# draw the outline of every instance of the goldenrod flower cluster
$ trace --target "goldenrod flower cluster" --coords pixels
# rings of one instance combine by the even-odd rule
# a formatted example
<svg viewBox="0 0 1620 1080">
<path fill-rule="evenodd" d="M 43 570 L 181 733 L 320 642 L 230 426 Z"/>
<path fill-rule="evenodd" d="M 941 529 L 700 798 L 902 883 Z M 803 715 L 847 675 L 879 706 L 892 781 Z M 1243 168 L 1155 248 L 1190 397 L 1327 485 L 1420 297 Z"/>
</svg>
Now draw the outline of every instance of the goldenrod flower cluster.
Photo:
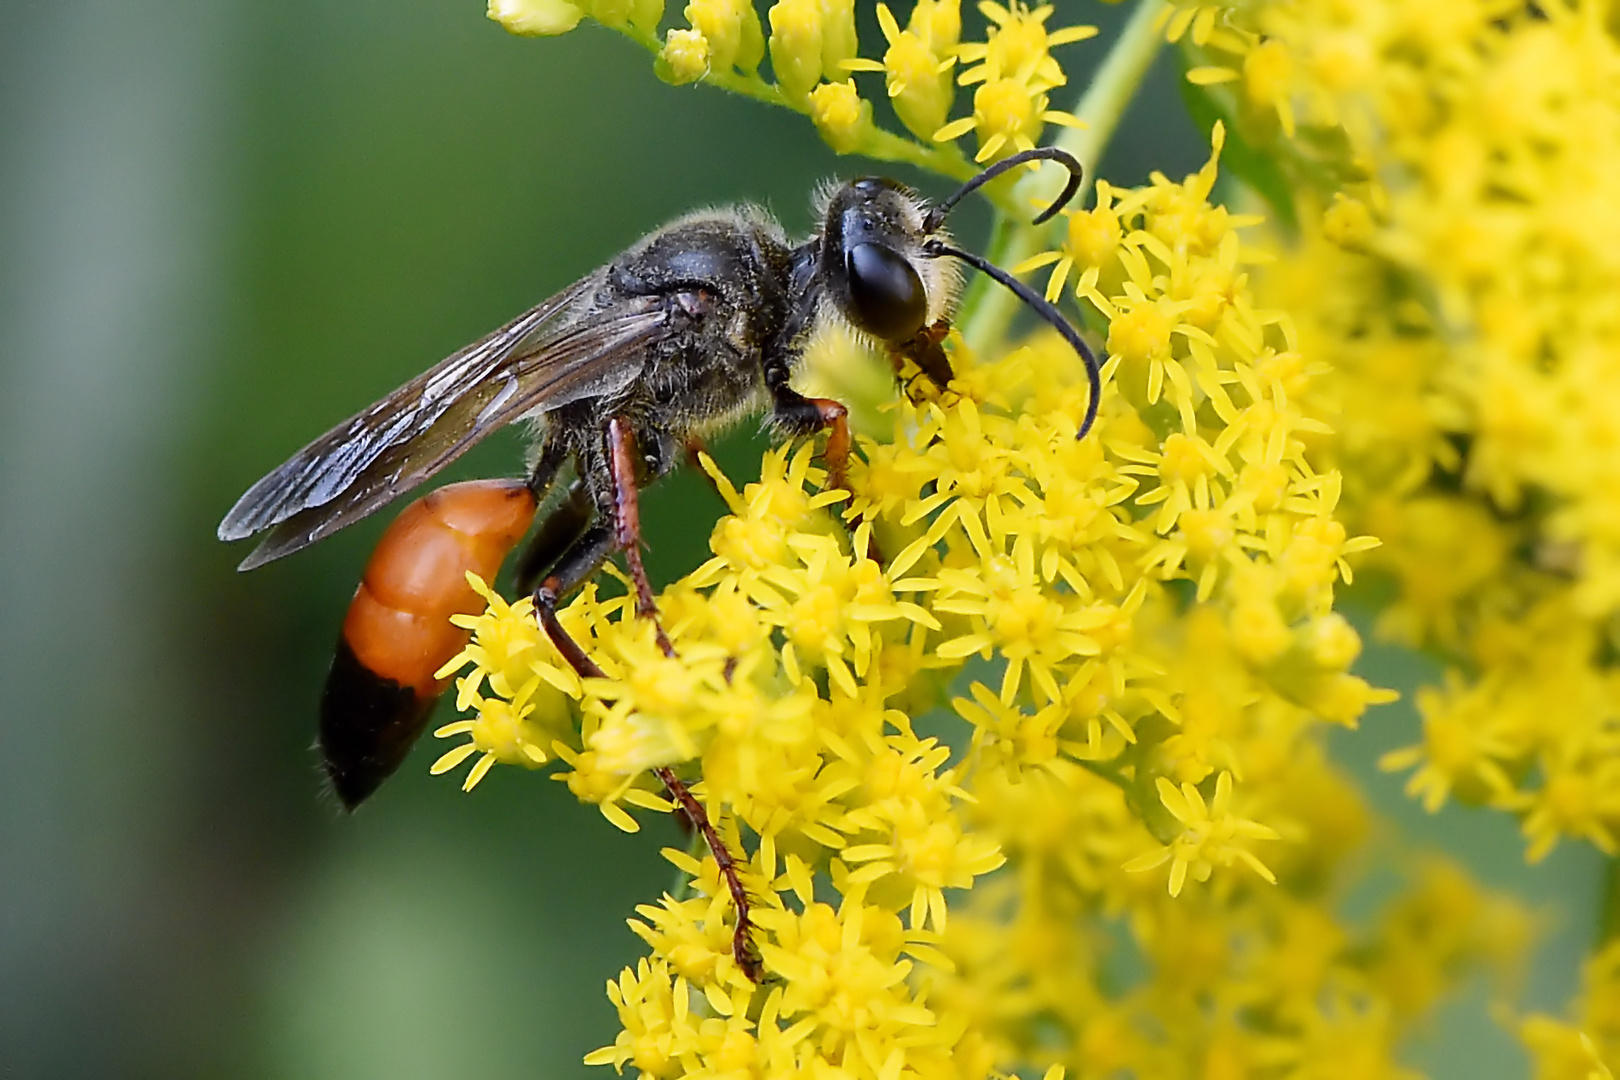
<svg viewBox="0 0 1620 1080">
<path fill-rule="evenodd" d="M 1620 458 L 1614 447 L 1620 387 L 1620 226 L 1612 181 L 1620 166 L 1620 53 L 1607 4 L 1585 3 L 1263 3 L 1214 18 L 1209 8 L 1183 8 L 1170 29 L 1189 28 L 1200 82 L 1237 88 L 1227 102 L 1256 142 L 1266 144 L 1268 116 L 1293 142 L 1277 159 L 1317 179 L 1300 197 L 1323 209 L 1302 215 L 1303 242 L 1269 296 L 1295 314 L 1313 353 L 1334 369 L 1314 407 L 1340 434 L 1331 452 L 1346 475 L 1345 519 L 1385 542 L 1373 564 L 1399 589 L 1381 628 L 1448 659 L 1447 680 L 1420 695 L 1424 742 L 1387 757 L 1387 767 L 1413 770 L 1409 789 L 1435 810 L 1450 796 L 1517 814 L 1534 861 L 1565 837 L 1583 838 L 1613 856 L 1620 826 L 1620 685 L 1614 665 L 1620 596 Z"/>
<path fill-rule="evenodd" d="M 1017 994 L 984 1013 L 965 980 L 990 958 L 993 983 L 1028 976 L 1041 955 L 1008 947 L 1032 926 L 1064 945 L 1077 964 L 1040 1008 L 1064 999 L 1075 1041 L 1061 1056 L 1080 1069 L 1104 991 L 1069 998 L 1075 980 L 1100 979 L 1079 913 L 1133 913 L 1145 946 L 1164 945 L 1164 979 L 1183 979 L 1169 934 L 1200 933 L 1198 910 L 1264 924 L 1327 880 L 1329 850 L 1289 851 L 1287 840 L 1323 832 L 1302 790 L 1335 783 L 1312 735 L 1322 723 L 1353 724 L 1369 702 L 1386 697 L 1349 673 L 1358 636 L 1330 606 L 1346 555 L 1365 547 L 1332 518 L 1340 481 L 1311 467 L 1300 436 L 1321 430 L 1294 403 L 1311 378 L 1285 315 L 1257 309 L 1245 283 L 1241 221 L 1208 203 L 1216 161 L 1186 181 L 1103 193 L 1099 210 L 1072 213 L 1069 235 L 1105 234 L 1101 245 L 1065 253 L 1086 261 L 1077 284 L 1108 320 L 1110 395 L 1094 436 L 1075 439 L 1087 392 L 1077 358 L 1054 336 L 968 365 L 945 399 L 897 407 L 888 439 L 868 443 L 847 492 L 824 492 L 808 446 L 770 453 L 761 479 L 737 491 L 715 474 L 732 512 L 714 527 L 713 559 L 659 597 L 676 658 L 666 657 L 630 597 L 589 587 L 561 616 L 607 677 L 578 681 L 538 630 L 526 601 L 466 621 L 475 632 L 459 691 L 481 714 L 441 732 L 468 736 L 439 767 L 482 753 L 469 787 L 487 762 L 565 764 L 559 778 L 626 829 L 632 808 L 671 809 L 647 778 L 652 766 L 686 771 L 735 851 L 745 851 L 759 956 L 775 981 L 757 988 L 731 956 L 731 901 L 712 858 L 671 855 L 694 879 L 693 895 L 643 907 L 637 927 L 653 954 L 612 986 L 625 1033 L 592 1059 L 663 1076 L 840 1068 L 854 1076 L 980 1076 L 1031 1051 L 1003 1021 Z M 1320 983 L 1301 990 L 1293 1039 L 1358 1038 L 1381 1060 L 1402 1017 L 1318 1002 Z M 1012 871 L 965 920 L 951 919 L 947 890 L 967 890 L 1013 857 Z M 1336 937 L 1316 973 L 1350 996 L 1375 973 L 1341 962 Z M 958 749 L 917 729 L 941 700 L 968 728 Z M 1209 1031 L 1183 1028 L 1152 1051 L 1186 1056 Z M 1217 919 L 1206 929 L 1233 949 L 1239 926 Z M 1290 867 L 1292 886 L 1274 891 L 1272 864 Z M 1022 913 L 1008 925 L 984 917 L 1009 906 Z"/>
<path fill-rule="evenodd" d="M 632 924 L 649 953 L 607 986 L 623 1031 L 586 1060 L 652 1076 L 984 1077 L 1017 1069 L 1083 1076 L 1402 1077 L 1401 1040 L 1472 969 L 1511 972 L 1532 933 L 1529 917 L 1439 857 L 1407 855 L 1404 887 L 1368 920 L 1339 915 L 1372 827 L 1358 790 L 1327 758 L 1322 735 L 1394 696 L 1352 673 L 1362 640 L 1334 604 L 1355 563 L 1396 583 L 1381 627 L 1451 660 L 1448 681 L 1421 693 L 1425 744 L 1389 757 L 1431 806 L 1462 798 L 1519 814 L 1536 858 L 1564 835 L 1613 851 L 1620 812 L 1620 683 L 1611 670 L 1620 600 L 1620 447 L 1607 406 L 1620 398 L 1612 218 L 1601 185 L 1620 165 L 1620 67 L 1606 9 L 1594 4 L 1282 0 L 1227 6 L 1140 2 L 1155 38 L 1180 42 L 1212 132 L 1209 163 L 1191 176 L 1124 189 L 1097 178 L 1090 206 L 1067 208 L 1022 263 L 1102 346 L 1105 388 L 1095 430 L 1076 439 L 1089 394 L 1080 361 L 1053 333 L 1019 342 L 975 335 L 971 310 L 947 343 L 957 375 L 948 390 L 873 404 L 847 489 L 831 491 L 808 443 L 767 453 L 758 480 L 738 485 L 707 463 L 728 511 L 713 527 L 710 559 L 657 598 L 674 656 L 607 574 L 562 609 L 560 621 L 603 673 L 582 679 L 538 628 L 529 600 L 490 599 L 453 671 L 465 718 L 439 730 L 455 743 L 433 767 L 476 785 L 496 763 L 546 769 L 623 830 L 673 806 L 650 770 L 685 777 L 740 867 L 763 983 L 734 956 L 735 901 L 711 852 L 666 852 L 689 884 L 639 908 Z M 834 148 L 961 175 L 1087 120 L 1048 107 L 1068 79 L 1053 50 L 1091 35 L 1046 7 L 985 3 L 986 40 L 965 42 L 957 0 L 876 6 L 882 57 L 862 58 L 852 0 L 777 0 L 762 17 L 747 0 L 691 0 L 674 26 L 644 0 L 492 0 L 491 15 L 518 33 L 562 33 L 588 15 L 641 41 L 669 82 L 707 82 L 803 112 Z M 1620 1036 L 1620 952 L 1596 956 L 1572 1023 L 1532 1016 L 1518 1027 L 1547 1077 L 1604 1077 Z M 855 79 L 877 73 L 906 135 L 881 129 Z M 1237 212 L 1216 197 L 1216 181 L 1229 169 L 1252 196 Z M 860 366 L 854 341 L 817 342 L 831 369 Z M 1030 180 L 990 192 L 1027 221 Z"/>
<path fill-rule="evenodd" d="M 1382 632 L 1444 658 L 1444 681 L 1419 691 L 1423 741 L 1385 756 L 1384 767 L 1410 772 L 1408 791 L 1436 811 L 1450 798 L 1516 815 L 1533 863 L 1566 837 L 1589 842 L 1612 859 L 1620 826 L 1620 681 L 1615 664 L 1620 593 L 1615 402 L 1620 402 L 1620 274 L 1612 180 L 1620 163 L 1620 51 L 1613 8 L 1604 2 L 1453 2 L 1419 5 L 1377 0 L 1368 3 L 1276 2 L 1225 9 L 1182 3 L 1165 24 L 1190 55 L 1190 76 L 1276 172 L 1255 183 L 1280 210 L 1297 209 L 1301 236 L 1258 288 L 1294 316 L 1308 351 L 1332 367 L 1308 405 L 1338 436 L 1317 451 L 1345 473 L 1344 521 L 1384 542 L 1367 567 L 1394 588 L 1378 619 Z M 1613 1019 L 1613 944 L 1589 968 L 1585 1032 L 1541 1018 L 1521 1031 L 1547 1077 L 1587 1077 L 1620 1057 Z"/>
</svg>

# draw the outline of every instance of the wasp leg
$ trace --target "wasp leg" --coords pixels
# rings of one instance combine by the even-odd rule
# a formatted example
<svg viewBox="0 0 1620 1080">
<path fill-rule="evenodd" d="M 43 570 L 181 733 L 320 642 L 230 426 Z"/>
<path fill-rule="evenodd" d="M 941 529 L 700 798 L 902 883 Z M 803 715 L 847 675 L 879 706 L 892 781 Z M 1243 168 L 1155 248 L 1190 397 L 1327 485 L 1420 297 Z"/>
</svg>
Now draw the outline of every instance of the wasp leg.
<svg viewBox="0 0 1620 1080">
<path fill-rule="evenodd" d="M 780 428 L 793 435 L 809 435 L 823 428 L 828 429 L 828 440 L 824 458 L 828 466 L 827 489 L 849 490 L 847 469 L 852 443 L 846 405 L 831 399 L 803 397 L 783 384 L 773 390 L 774 402 L 773 421 Z M 869 535 L 866 557 L 882 565 L 884 560 L 875 538 Z M 853 533 L 862 521 L 857 514 L 845 517 L 845 527 Z"/>
<path fill-rule="evenodd" d="M 949 333 L 950 325 L 944 320 L 938 320 L 933 324 L 922 329 L 911 339 L 898 346 L 891 347 L 891 359 L 895 361 L 897 377 L 902 371 L 904 359 L 910 359 L 938 390 L 945 391 L 954 375 L 950 362 L 941 345 Z M 908 397 L 912 397 L 910 381 L 904 386 Z"/>
<path fill-rule="evenodd" d="M 767 357 L 764 366 L 764 382 L 773 402 L 771 422 L 789 436 L 807 436 L 827 428 L 828 438 L 824 459 L 828 467 L 828 488 L 847 490 L 847 465 L 852 445 L 847 406 L 832 399 L 806 397 L 791 388 L 791 369 L 777 358 Z"/>
<path fill-rule="evenodd" d="M 560 624 L 555 616 L 558 602 L 594 572 L 611 551 L 613 544 L 612 530 L 605 524 L 595 521 L 567 548 L 532 594 L 533 605 L 542 627 L 564 658 L 582 677 L 601 677 L 601 672 Z"/>
<path fill-rule="evenodd" d="M 581 481 L 574 481 L 565 497 L 544 518 L 518 560 L 515 575 L 516 587 L 520 593 L 532 593 L 544 572 L 561 563 L 564 556 L 590 525 L 594 512 L 588 489 Z M 580 578 L 587 576 L 596 568 L 593 563 Z"/>
<path fill-rule="evenodd" d="M 606 675 L 558 621 L 556 606 L 559 598 L 564 592 L 557 577 L 551 575 L 543 581 L 533 594 L 533 604 L 541 626 L 565 661 L 583 678 L 602 678 Z"/>
<path fill-rule="evenodd" d="M 639 516 L 638 482 L 636 464 L 640 456 L 635 437 L 627 421 L 615 416 L 608 423 L 609 459 L 614 488 L 614 526 L 615 544 L 624 554 L 631 578 L 637 593 L 637 613 L 653 622 L 659 646 L 666 656 L 674 657 L 675 651 L 659 620 L 655 598 L 641 556 L 642 543 Z"/>
<path fill-rule="evenodd" d="M 848 490 L 847 467 L 852 446 L 847 407 L 832 399 L 804 397 L 783 384 L 773 390 L 774 404 L 772 419 L 777 426 L 792 435 L 808 435 L 823 429 L 829 432 L 824 456 L 828 469 L 827 488 Z"/>
<path fill-rule="evenodd" d="M 593 521 L 563 552 L 555 561 L 533 594 L 537 611 L 543 602 L 553 607 L 595 572 L 612 551 L 615 543 L 613 528 L 599 519 Z"/>
<path fill-rule="evenodd" d="M 617 416 L 609 421 L 607 432 L 609 470 L 613 480 L 613 523 L 590 522 L 596 508 L 583 484 L 571 488 L 567 501 L 546 521 L 524 558 L 525 568 L 542 564 L 539 552 L 551 547 L 542 540 L 548 533 L 560 535 L 576 521 L 583 529 L 564 550 L 532 596 L 539 622 L 560 654 L 582 678 L 601 678 L 605 674 L 561 624 L 556 615 L 557 602 L 593 572 L 614 548 L 623 549 L 637 593 L 638 613 L 653 620 L 661 649 L 671 657 L 675 650 L 657 619 L 656 603 L 640 554 L 639 488 L 636 464 L 640 458 L 635 437 L 627 422 Z M 674 802 L 708 846 L 738 913 L 733 934 L 733 955 L 740 969 L 755 983 L 763 979 L 763 969 L 751 943 L 750 903 L 737 863 L 703 807 L 683 781 L 666 767 L 652 769 Z"/>
<path fill-rule="evenodd" d="M 740 880 L 737 863 L 716 830 L 703 806 L 691 792 L 687 785 L 667 767 L 654 767 L 652 771 L 664 785 L 668 793 L 709 847 L 716 861 L 718 870 L 732 898 L 737 911 L 732 944 L 734 958 L 738 966 L 751 981 L 759 984 L 764 974 L 762 963 L 751 943 L 750 899 Z"/>
<path fill-rule="evenodd" d="M 654 767 L 652 771 L 696 832 L 702 836 L 716 862 L 720 875 L 732 897 L 737 913 L 732 942 L 733 955 L 739 967 L 751 981 L 760 982 L 764 975 L 762 964 L 752 945 L 751 901 L 741 881 L 737 863 L 703 807 L 684 782 L 668 767 Z M 561 655 L 582 678 L 602 678 L 605 674 L 561 625 L 556 616 L 556 601 L 562 590 L 558 577 L 546 578 L 534 595 L 535 606 L 542 626 Z"/>
</svg>

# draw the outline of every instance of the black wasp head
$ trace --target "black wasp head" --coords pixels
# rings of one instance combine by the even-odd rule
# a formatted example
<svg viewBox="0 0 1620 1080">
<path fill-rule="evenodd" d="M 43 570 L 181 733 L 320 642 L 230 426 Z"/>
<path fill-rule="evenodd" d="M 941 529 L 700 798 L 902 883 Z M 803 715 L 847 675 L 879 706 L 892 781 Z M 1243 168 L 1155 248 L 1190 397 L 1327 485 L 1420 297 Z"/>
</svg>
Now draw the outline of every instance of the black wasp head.
<svg viewBox="0 0 1620 1080">
<path fill-rule="evenodd" d="M 820 263 L 828 291 L 841 313 L 858 329 L 887 344 L 910 341 L 926 326 L 947 315 L 958 281 L 953 267 L 930 258 L 925 251 L 927 211 L 919 197 L 896 181 L 868 176 L 842 185 L 830 192 L 824 213 Z"/>
<path fill-rule="evenodd" d="M 1081 164 L 1064 150 L 1048 147 L 1019 152 L 983 170 L 931 210 L 913 191 L 894 181 L 870 176 L 835 187 L 826 197 L 817 261 L 823 285 L 841 314 L 859 330 L 891 346 L 930 347 L 938 353 L 942 367 L 930 370 L 923 354 L 909 352 L 929 374 L 950 374 L 936 336 L 925 335 L 924 330 L 943 329 L 953 308 L 958 279 L 953 260 L 963 262 L 1008 288 L 1061 334 L 1086 364 L 1091 394 L 1077 434 L 1084 436 L 1095 420 L 1101 392 L 1100 364 L 1074 327 L 1046 299 L 986 259 L 953 246 L 942 225 L 952 208 L 964 197 L 1013 168 L 1037 161 L 1055 161 L 1070 173 L 1059 197 L 1033 220 L 1037 225 L 1050 219 L 1077 194 L 1082 178 Z"/>
</svg>

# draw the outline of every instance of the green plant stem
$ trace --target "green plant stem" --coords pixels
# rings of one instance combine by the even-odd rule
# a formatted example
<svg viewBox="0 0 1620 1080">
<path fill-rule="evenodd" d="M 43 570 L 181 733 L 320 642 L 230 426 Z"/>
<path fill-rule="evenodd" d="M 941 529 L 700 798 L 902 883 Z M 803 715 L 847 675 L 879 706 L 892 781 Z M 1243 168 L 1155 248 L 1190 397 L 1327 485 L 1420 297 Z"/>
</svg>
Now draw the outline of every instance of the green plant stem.
<svg viewBox="0 0 1620 1080">
<path fill-rule="evenodd" d="M 1081 203 L 1094 182 L 1097 165 L 1165 39 L 1160 21 L 1166 6 L 1163 0 L 1138 0 L 1137 6 L 1073 111 L 1087 126 L 1065 129 L 1054 145 L 1071 152 L 1084 167 L 1085 179 L 1075 201 Z M 1009 269 L 1047 247 L 1052 230 L 1063 225 L 1063 217 L 1040 227 L 1028 223 L 1031 207 L 1049 203 L 1059 192 L 1066 177 L 1060 168 L 1049 166 L 1027 174 L 1015 188 L 1011 201 L 1018 217 L 998 208 L 986 256 L 998 265 Z M 956 323 L 970 346 L 981 350 L 1003 339 L 1018 308 L 1017 298 L 982 278 L 974 283 L 960 310 Z"/>
<path fill-rule="evenodd" d="M 907 163 L 924 170 L 965 181 L 979 171 L 977 165 L 967 158 L 953 142 L 931 146 L 873 125 L 859 146 L 853 152 L 876 160 Z M 789 98 L 777 85 L 767 82 L 756 74 L 745 74 L 735 70 L 711 71 L 699 81 L 759 102 L 808 115 L 808 107 Z M 656 34 L 647 34 L 627 25 L 616 29 L 647 50 L 655 58 L 661 53 L 662 43 Z M 1011 210 L 1013 205 L 1009 201 L 996 203 L 1000 210 Z"/>
<path fill-rule="evenodd" d="M 968 179 L 978 172 L 977 166 L 966 158 L 953 142 L 931 146 L 877 127 L 874 123 L 853 153 L 883 161 L 900 162 L 960 180 Z M 713 71 L 700 81 L 767 104 L 786 108 L 807 116 L 809 109 L 788 98 L 778 87 L 754 75 L 746 75 L 731 71 Z"/>
<path fill-rule="evenodd" d="M 1132 781 L 1123 774 L 1118 764 L 1118 759 L 1106 762 L 1100 762 L 1083 758 L 1075 758 L 1074 762 L 1099 778 L 1115 786 L 1128 793 L 1132 790 Z"/>
<path fill-rule="evenodd" d="M 1599 944 L 1605 944 L 1620 937 L 1620 857 L 1610 857 L 1606 864 L 1604 888 L 1599 924 Z"/>
<path fill-rule="evenodd" d="M 966 180 L 977 174 L 979 167 L 962 154 L 955 144 L 949 143 L 931 147 L 875 126 L 856 152 L 878 160 L 902 162 L 958 180 Z"/>
</svg>

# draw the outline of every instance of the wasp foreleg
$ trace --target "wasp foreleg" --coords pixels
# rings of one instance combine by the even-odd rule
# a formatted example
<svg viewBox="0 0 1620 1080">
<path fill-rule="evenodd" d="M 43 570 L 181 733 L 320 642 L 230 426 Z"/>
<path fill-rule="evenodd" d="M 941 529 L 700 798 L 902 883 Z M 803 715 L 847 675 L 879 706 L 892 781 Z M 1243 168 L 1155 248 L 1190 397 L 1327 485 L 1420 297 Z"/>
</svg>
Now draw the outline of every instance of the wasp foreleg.
<svg viewBox="0 0 1620 1080">
<path fill-rule="evenodd" d="M 905 359 L 910 359 L 939 391 L 944 391 L 954 376 L 951 364 L 941 345 L 949 334 L 950 324 L 942 319 L 923 328 L 910 340 L 890 347 L 890 355 L 895 364 L 897 377 L 902 373 Z M 905 383 L 905 392 L 914 402 L 910 379 Z"/>
<path fill-rule="evenodd" d="M 773 423 L 791 435 L 808 435 L 824 428 L 829 432 L 824 457 L 828 471 L 825 487 L 831 490 L 849 491 L 847 468 L 852 446 L 847 407 L 833 399 L 803 397 L 784 385 L 778 385 L 773 391 L 774 402 Z M 874 537 L 869 534 L 866 557 L 881 564 L 884 560 Z M 853 533 L 861 522 L 860 516 L 850 515 L 845 518 L 845 527 Z"/>
<path fill-rule="evenodd" d="M 772 419 L 778 427 L 792 435 L 807 435 L 826 428 L 828 435 L 824 458 L 828 470 L 826 488 L 848 490 L 847 468 L 852 446 L 852 438 L 846 406 L 835 400 L 823 398 L 806 398 L 784 385 L 773 389 L 774 405 Z"/>
</svg>

